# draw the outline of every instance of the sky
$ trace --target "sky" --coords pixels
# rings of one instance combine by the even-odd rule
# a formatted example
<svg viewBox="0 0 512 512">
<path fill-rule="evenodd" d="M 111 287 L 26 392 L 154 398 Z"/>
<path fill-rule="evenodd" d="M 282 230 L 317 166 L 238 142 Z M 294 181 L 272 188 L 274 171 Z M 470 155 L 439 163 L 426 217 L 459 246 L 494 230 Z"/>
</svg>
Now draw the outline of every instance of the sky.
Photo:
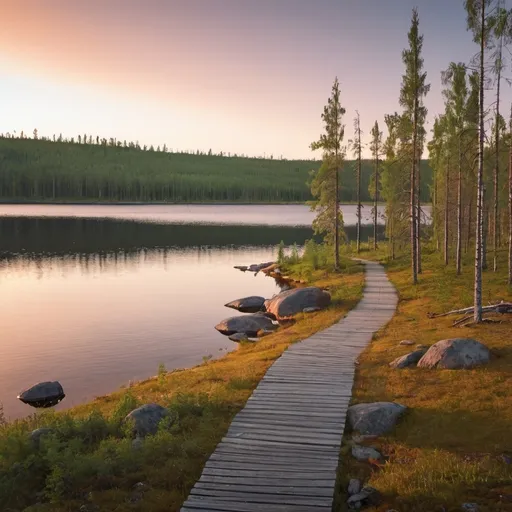
<svg viewBox="0 0 512 512">
<path fill-rule="evenodd" d="M 211 150 L 258 156 L 271 155 L 289 158 L 313 158 L 309 145 L 322 133 L 321 115 L 335 76 L 340 79 L 342 104 L 345 108 L 346 140 L 353 136 L 353 118 L 359 111 L 365 142 L 376 119 L 383 129 L 385 114 L 396 111 L 403 68 L 401 53 L 406 46 L 413 6 L 419 8 L 420 30 L 424 35 L 424 61 L 431 90 L 425 102 L 429 112 L 427 131 L 432 127 L 433 117 L 443 111 L 441 72 L 452 61 L 468 62 L 478 49 L 467 30 L 463 0 L 44 0 L 0 0 L 0 132 L 32 133 L 36 127 L 40 135 L 74 137 L 83 134 L 166 146 L 174 150 Z M 511 88 L 504 84 L 504 105 L 512 100 Z"/>
</svg>

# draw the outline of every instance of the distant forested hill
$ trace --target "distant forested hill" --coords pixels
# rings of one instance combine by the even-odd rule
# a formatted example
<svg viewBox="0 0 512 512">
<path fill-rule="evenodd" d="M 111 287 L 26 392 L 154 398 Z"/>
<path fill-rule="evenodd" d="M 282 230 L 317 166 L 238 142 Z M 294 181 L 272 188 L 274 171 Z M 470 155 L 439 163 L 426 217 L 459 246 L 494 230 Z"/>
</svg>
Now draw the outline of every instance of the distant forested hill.
<svg viewBox="0 0 512 512">
<path fill-rule="evenodd" d="M 319 168 L 321 162 L 308 160 L 284 160 L 201 154 L 175 153 L 140 148 L 132 144 L 126 146 L 105 140 L 87 144 L 33 139 L 0 138 L 0 201 L 38 201 L 203 202 L 303 202 L 311 198 L 307 184 L 310 170 Z M 346 162 L 341 178 L 341 201 L 356 201 L 356 182 L 353 162 Z M 422 201 L 429 201 L 429 187 L 433 174 L 425 160 L 422 164 Z M 362 179 L 363 201 L 371 201 L 367 186 L 373 170 L 371 161 L 364 161 Z"/>
</svg>

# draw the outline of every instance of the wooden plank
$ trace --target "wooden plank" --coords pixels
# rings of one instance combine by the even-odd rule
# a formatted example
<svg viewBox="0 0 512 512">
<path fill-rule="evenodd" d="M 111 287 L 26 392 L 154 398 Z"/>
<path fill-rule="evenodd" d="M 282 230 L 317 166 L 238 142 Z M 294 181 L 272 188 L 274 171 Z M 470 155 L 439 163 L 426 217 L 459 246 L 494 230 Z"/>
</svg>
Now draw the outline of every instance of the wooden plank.
<svg viewBox="0 0 512 512">
<path fill-rule="evenodd" d="M 199 510 L 206 510 L 211 512 L 215 512 L 219 511 L 224 512 L 308 512 L 330 512 L 331 508 L 317 505 L 309 505 L 305 506 L 299 505 L 293 505 L 273 504 L 271 508 L 266 504 L 247 503 L 242 500 L 237 502 L 233 501 L 226 501 L 219 499 L 209 502 L 192 497 L 185 502 L 185 507 L 181 508 L 182 512 L 191 512 Z"/>
<path fill-rule="evenodd" d="M 232 490 L 238 492 L 245 492 L 257 493 L 261 492 L 281 495 L 286 494 L 290 494 L 300 496 L 308 496 L 312 497 L 316 496 L 321 497 L 332 497 L 333 493 L 329 487 L 304 487 L 288 486 L 252 485 L 250 481 L 246 484 L 234 484 L 199 482 L 195 485 L 195 489 L 214 490 Z"/>
<path fill-rule="evenodd" d="M 332 497 L 320 496 L 308 496 L 287 494 L 252 492 L 242 492 L 234 490 L 217 490 L 194 488 L 190 495 L 199 498 L 211 496 L 221 498 L 228 501 L 237 501 L 242 500 L 249 503 L 262 503 L 269 504 L 269 507 L 274 504 L 303 505 L 320 505 L 329 506 L 332 502 Z"/>
<path fill-rule="evenodd" d="M 292 479 L 299 480 L 303 479 L 318 480 L 328 480 L 336 476 L 335 471 L 315 471 L 291 472 L 285 473 L 274 469 L 271 465 L 267 469 L 257 470 L 234 470 L 218 468 L 208 467 L 205 466 L 203 473 L 204 476 L 232 477 L 245 478 L 249 480 L 252 478 L 263 477 L 267 479 Z"/>
</svg>

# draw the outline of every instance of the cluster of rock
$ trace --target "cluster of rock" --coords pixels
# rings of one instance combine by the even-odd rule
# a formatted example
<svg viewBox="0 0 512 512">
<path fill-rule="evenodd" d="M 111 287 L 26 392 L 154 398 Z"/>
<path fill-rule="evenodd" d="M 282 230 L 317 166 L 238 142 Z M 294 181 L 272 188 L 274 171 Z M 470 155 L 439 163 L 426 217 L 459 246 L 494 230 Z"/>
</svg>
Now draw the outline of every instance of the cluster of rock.
<svg viewBox="0 0 512 512">
<path fill-rule="evenodd" d="M 407 410 L 406 406 L 393 402 L 377 402 L 373 403 L 362 403 L 354 405 L 348 408 L 347 415 L 348 424 L 355 433 L 352 437 L 351 446 L 351 452 L 353 457 L 360 462 L 380 461 L 384 459 L 383 455 L 375 448 L 358 444 L 370 440 L 387 433 L 393 429 L 400 418 Z M 349 509 L 359 509 L 378 505 L 381 500 L 381 494 L 371 486 L 363 486 L 360 480 L 351 478 L 347 490 L 348 497 L 347 504 Z"/>
<path fill-rule="evenodd" d="M 491 354 L 488 348 L 481 343 L 475 340 L 467 338 L 453 338 L 439 341 L 430 347 L 426 347 L 421 345 L 416 346 L 417 350 L 395 359 L 388 366 L 398 369 L 414 366 L 421 368 L 434 369 L 468 369 L 488 363 L 490 360 Z M 400 345 L 411 345 L 415 343 L 409 340 L 403 340 Z"/>
<path fill-rule="evenodd" d="M 216 330 L 236 342 L 249 341 L 275 331 L 279 326 L 279 322 L 291 320 L 299 313 L 310 313 L 324 309 L 331 304 L 331 297 L 328 292 L 316 287 L 289 288 L 269 299 L 259 296 L 251 296 L 242 298 L 229 302 L 225 306 L 246 314 L 242 316 L 236 316 L 225 319 L 215 326 Z M 279 274 L 279 269 L 274 261 L 255 265 L 234 267 L 243 271 L 266 272 L 270 275 Z"/>
</svg>

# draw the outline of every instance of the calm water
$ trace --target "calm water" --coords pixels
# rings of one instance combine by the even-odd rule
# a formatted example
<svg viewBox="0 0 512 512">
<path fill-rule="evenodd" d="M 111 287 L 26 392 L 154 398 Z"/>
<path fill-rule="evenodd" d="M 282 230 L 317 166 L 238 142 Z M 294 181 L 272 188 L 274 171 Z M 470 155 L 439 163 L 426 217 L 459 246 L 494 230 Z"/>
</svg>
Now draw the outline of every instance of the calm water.
<svg viewBox="0 0 512 512">
<path fill-rule="evenodd" d="M 253 294 L 269 297 L 280 291 L 273 279 L 235 271 L 232 265 L 257 263 L 275 258 L 278 241 L 301 244 L 313 234 L 307 224 L 310 213 L 307 208 L 296 206 L 0 206 L 0 330 L 2 337 L 0 364 L 0 399 L 10 419 L 35 412 L 15 398 L 20 390 L 42 380 L 60 380 L 67 395 L 58 408 L 62 409 L 116 389 L 132 380 L 143 379 L 155 374 L 161 362 L 169 369 L 196 365 L 207 355 L 217 357 L 237 346 L 212 328 L 222 319 L 237 313 L 222 306 L 228 301 Z M 347 227 L 348 236 L 353 236 L 353 228 Z M 274 217 L 279 227 L 269 225 Z M 207 225 L 210 222 L 236 225 Z"/>
<path fill-rule="evenodd" d="M 314 216 L 307 206 L 303 205 L 118 205 L 6 205 L 0 205 L 0 215 L 42 217 L 46 216 L 61 217 L 109 218 L 153 222 L 180 223 L 184 224 L 203 223 L 235 225 L 260 225 L 311 226 Z M 355 225 L 357 220 L 355 205 L 342 205 L 345 225 Z M 362 223 L 369 224 L 373 222 L 371 215 L 371 206 L 364 206 L 362 210 Z M 379 206 L 379 216 L 385 210 Z"/>
</svg>

